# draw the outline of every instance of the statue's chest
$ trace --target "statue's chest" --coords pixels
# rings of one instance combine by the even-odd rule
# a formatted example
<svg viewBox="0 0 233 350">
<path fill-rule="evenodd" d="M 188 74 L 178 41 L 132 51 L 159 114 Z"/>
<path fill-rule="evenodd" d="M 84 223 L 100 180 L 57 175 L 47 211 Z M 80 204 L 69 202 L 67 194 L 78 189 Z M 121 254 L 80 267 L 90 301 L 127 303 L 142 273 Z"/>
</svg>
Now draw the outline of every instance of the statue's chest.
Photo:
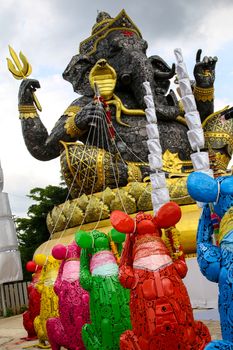
<svg viewBox="0 0 233 350">
<path fill-rule="evenodd" d="M 109 276 L 113 276 L 118 274 L 118 266 L 115 259 L 113 253 L 107 250 L 103 250 L 93 255 L 90 262 L 90 269 L 92 276 L 103 276 L 101 277 Z"/>
</svg>

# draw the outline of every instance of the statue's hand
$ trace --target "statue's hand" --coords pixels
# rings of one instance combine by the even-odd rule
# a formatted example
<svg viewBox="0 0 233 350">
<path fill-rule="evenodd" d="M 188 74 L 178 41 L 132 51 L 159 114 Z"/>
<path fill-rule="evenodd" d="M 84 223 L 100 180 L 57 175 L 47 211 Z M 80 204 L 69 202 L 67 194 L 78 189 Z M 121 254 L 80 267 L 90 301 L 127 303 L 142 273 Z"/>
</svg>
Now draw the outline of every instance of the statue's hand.
<svg viewBox="0 0 233 350">
<path fill-rule="evenodd" d="M 105 115 L 105 111 L 103 106 L 101 103 L 97 103 L 93 101 L 86 105 L 78 114 L 76 118 L 76 126 L 81 130 L 86 130 L 91 126 L 97 127 L 101 125 L 103 123 L 99 123 L 104 119 Z"/>
<path fill-rule="evenodd" d="M 37 88 L 40 88 L 40 82 L 34 79 L 24 79 L 21 84 L 19 89 L 18 100 L 19 105 L 29 104 L 33 104 L 34 99 L 33 94 L 33 92 L 35 92 Z"/>
<path fill-rule="evenodd" d="M 196 85 L 199 87 L 204 88 L 208 88 L 213 87 L 213 86 L 215 79 L 215 66 L 217 61 L 217 57 L 209 57 L 205 56 L 201 62 L 201 55 L 202 51 L 200 48 L 197 52 L 196 57 L 196 63 L 194 69 L 194 76 L 196 81 Z"/>
</svg>

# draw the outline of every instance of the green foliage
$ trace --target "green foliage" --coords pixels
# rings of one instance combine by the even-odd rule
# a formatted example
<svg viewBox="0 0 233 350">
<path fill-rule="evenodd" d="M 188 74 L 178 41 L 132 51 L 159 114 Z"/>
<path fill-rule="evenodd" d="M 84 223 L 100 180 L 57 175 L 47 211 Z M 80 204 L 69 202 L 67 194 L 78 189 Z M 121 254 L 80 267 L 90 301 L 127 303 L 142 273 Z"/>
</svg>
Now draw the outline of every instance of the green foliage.
<svg viewBox="0 0 233 350">
<path fill-rule="evenodd" d="M 26 218 L 17 218 L 15 219 L 17 234 L 18 237 L 24 276 L 24 280 L 31 280 L 31 273 L 29 273 L 25 270 L 25 266 L 28 260 L 32 260 L 36 248 L 49 239 L 50 235 L 46 223 L 46 219 L 48 212 L 52 210 L 54 206 L 62 203 L 67 199 L 68 189 L 60 186 L 52 186 L 50 185 L 45 188 L 33 188 L 28 196 L 30 198 L 37 203 L 30 206 L 27 213 L 28 217 Z"/>
<path fill-rule="evenodd" d="M 20 314 L 23 313 L 28 310 L 28 307 L 26 305 L 22 305 L 20 308 Z"/>
<path fill-rule="evenodd" d="M 6 315 L 3 317 L 10 317 L 14 315 L 13 309 L 11 308 L 7 308 L 6 311 Z"/>
</svg>

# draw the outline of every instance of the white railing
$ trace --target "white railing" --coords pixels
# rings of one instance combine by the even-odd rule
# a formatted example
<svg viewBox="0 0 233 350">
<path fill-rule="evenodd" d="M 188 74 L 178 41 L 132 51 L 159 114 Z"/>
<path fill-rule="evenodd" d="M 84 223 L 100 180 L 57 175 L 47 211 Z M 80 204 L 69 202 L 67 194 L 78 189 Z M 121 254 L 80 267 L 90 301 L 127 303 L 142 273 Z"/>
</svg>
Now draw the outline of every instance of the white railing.
<svg viewBox="0 0 233 350">
<path fill-rule="evenodd" d="M 27 282 L 21 281 L 19 282 L 6 283 L 2 285 L 1 286 L 0 308 L 0 315 L 9 316 L 19 314 L 28 306 L 27 286 L 31 282 Z"/>
</svg>

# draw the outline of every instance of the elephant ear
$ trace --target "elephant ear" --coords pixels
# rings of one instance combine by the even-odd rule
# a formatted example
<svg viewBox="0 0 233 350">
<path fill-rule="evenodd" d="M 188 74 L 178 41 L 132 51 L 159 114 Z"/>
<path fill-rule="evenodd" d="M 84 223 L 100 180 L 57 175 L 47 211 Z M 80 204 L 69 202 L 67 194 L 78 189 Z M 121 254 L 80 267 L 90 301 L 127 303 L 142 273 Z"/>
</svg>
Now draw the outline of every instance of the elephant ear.
<svg viewBox="0 0 233 350">
<path fill-rule="evenodd" d="M 216 201 L 218 194 L 218 186 L 217 181 L 208 175 L 201 172 L 194 172 L 189 175 L 187 181 L 187 186 L 188 192 L 193 199 L 200 202 L 208 203 L 212 203 Z"/>
<path fill-rule="evenodd" d="M 78 55 L 73 56 L 70 62 L 63 73 L 63 78 L 71 83 L 73 86 L 74 91 L 82 95 L 89 96 L 93 96 L 93 91 L 90 85 L 89 80 L 89 74 L 91 69 L 94 65 L 95 63 L 93 58 L 89 56 L 85 55 L 78 54 Z"/>
<path fill-rule="evenodd" d="M 110 221 L 113 227 L 113 228 L 122 233 L 133 233 L 135 230 L 135 221 L 127 214 L 123 212 L 118 210 L 115 210 L 111 213 L 110 217 Z"/>
<path fill-rule="evenodd" d="M 90 233 L 91 232 L 82 231 L 84 230 L 79 230 L 75 235 L 75 240 L 78 246 L 81 248 L 85 249 L 92 248 L 93 244 L 93 238 Z"/>
<path fill-rule="evenodd" d="M 156 55 L 149 57 L 149 61 L 150 61 L 152 66 L 154 70 L 154 74 L 155 80 L 168 80 L 172 78 L 175 74 L 175 64 L 172 65 L 172 69 L 160 56 L 157 55 Z"/>
<path fill-rule="evenodd" d="M 230 176 L 226 178 L 222 181 L 221 186 L 221 193 L 225 195 L 229 195 L 233 196 L 233 176 Z"/>
<path fill-rule="evenodd" d="M 109 234 L 112 239 L 115 243 L 120 244 L 124 242 L 125 240 L 125 236 L 126 238 L 125 234 L 120 232 L 115 229 L 112 229 Z"/>
</svg>

